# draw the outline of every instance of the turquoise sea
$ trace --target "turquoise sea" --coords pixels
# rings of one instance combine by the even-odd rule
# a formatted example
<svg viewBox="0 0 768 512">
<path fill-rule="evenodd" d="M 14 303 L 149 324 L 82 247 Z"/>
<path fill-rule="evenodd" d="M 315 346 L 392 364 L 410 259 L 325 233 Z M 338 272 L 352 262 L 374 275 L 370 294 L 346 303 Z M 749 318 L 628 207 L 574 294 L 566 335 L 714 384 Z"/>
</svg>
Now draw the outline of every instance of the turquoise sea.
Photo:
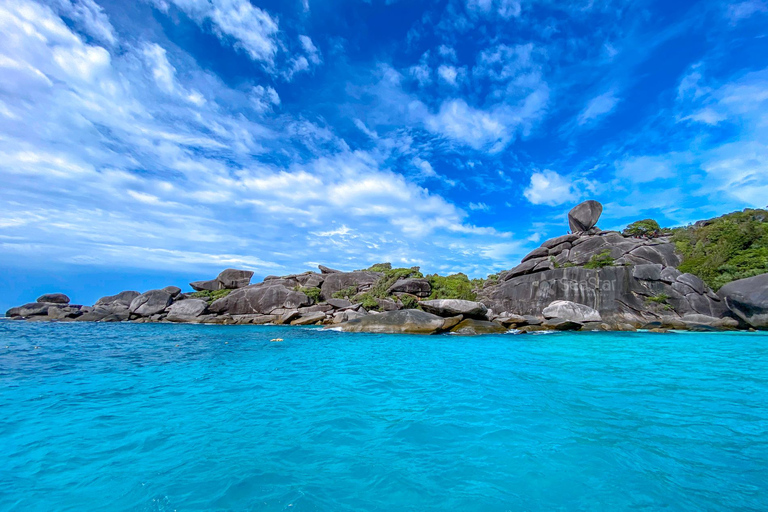
<svg viewBox="0 0 768 512">
<path fill-rule="evenodd" d="M 768 511 L 768 335 L 744 333 L 701 334 L 593 333 L 475 337 L 439 336 L 429 337 L 350 334 L 307 328 L 142 324 L 52 324 L 0 321 L 0 511 L 186 511 L 190 510 L 277 511 L 552 511 L 561 510 Z"/>
</svg>

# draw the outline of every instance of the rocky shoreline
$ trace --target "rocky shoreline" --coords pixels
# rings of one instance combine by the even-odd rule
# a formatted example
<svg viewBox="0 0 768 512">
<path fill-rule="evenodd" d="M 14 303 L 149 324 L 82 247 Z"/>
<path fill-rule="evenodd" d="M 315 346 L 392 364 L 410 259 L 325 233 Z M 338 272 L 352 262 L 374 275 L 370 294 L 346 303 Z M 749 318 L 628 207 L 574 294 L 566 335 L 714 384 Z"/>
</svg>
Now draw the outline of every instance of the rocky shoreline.
<svg viewBox="0 0 768 512">
<path fill-rule="evenodd" d="M 26 321 L 157 322 L 223 324 L 321 325 L 349 332 L 432 334 L 449 332 L 464 335 L 551 330 L 592 331 L 633 331 L 641 328 L 663 333 L 669 329 L 703 331 L 768 329 L 768 273 L 728 283 L 716 293 L 697 276 L 677 270 L 682 260 L 669 236 L 636 237 L 596 228 L 603 206 L 595 201 L 586 201 L 568 212 L 570 233 L 547 241 L 524 258 L 519 266 L 491 277 L 477 291 L 475 301 L 458 298 L 435 298 L 434 284 L 416 269 L 392 269 L 390 264 L 378 264 L 366 270 L 344 272 L 320 265 L 319 272 L 267 277 L 260 283 L 250 284 L 254 272 L 227 268 L 214 279 L 189 283 L 193 291 L 185 293 L 177 286 L 143 292 L 126 291 L 99 299 L 93 306 L 73 305 L 64 293 L 43 294 L 36 302 L 9 309 L 5 317 Z"/>
</svg>

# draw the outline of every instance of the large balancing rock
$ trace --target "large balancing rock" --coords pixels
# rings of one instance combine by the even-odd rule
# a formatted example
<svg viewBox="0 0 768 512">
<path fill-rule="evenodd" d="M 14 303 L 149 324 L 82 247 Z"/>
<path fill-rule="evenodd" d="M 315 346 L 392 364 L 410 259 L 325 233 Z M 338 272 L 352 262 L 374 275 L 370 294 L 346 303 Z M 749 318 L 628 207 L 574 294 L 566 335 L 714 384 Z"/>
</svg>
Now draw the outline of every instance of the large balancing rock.
<svg viewBox="0 0 768 512">
<path fill-rule="evenodd" d="M 569 225 L 572 233 L 586 232 L 595 227 L 602 213 L 603 209 L 602 205 L 598 202 L 593 200 L 588 200 L 574 207 L 568 214 Z"/>
</svg>

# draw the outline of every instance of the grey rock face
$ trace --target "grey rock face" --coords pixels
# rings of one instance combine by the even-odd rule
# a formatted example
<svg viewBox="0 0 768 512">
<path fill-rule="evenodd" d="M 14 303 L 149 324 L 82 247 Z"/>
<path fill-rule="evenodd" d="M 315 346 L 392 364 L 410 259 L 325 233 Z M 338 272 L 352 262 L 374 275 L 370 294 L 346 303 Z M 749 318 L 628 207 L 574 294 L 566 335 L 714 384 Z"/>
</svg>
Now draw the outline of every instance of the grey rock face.
<svg viewBox="0 0 768 512">
<path fill-rule="evenodd" d="M 6 317 L 27 317 L 41 315 L 47 315 L 51 305 L 46 303 L 39 303 L 30 303 L 9 309 L 6 313 Z"/>
<path fill-rule="evenodd" d="M 172 302 L 171 294 L 163 290 L 151 290 L 136 297 L 131 303 L 129 309 L 130 313 L 145 317 L 149 317 L 156 314 L 162 313 Z"/>
<path fill-rule="evenodd" d="M 339 273 L 343 272 L 342 271 L 333 269 L 325 266 L 323 265 L 318 265 L 318 267 L 322 274 L 325 275 Z"/>
<path fill-rule="evenodd" d="M 643 324 L 654 320 L 663 315 L 697 313 L 721 317 L 724 311 L 722 302 L 714 300 L 707 294 L 699 295 L 686 286 L 687 295 L 676 291 L 671 284 L 661 281 L 642 280 L 633 277 L 633 267 L 608 267 L 601 269 L 586 269 L 582 267 L 572 267 L 519 276 L 486 288 L 480 294 L 479 299 L 490 309 L 521 315 L 538 315 L 554 301 L 563 300 L 585 305 L 599 312 L 604 321 L 616 324 L 626 322 Z M 657 310 L 649 298 L 667 294 L 671 310 L 661 307 Z"/>
<path fill-rule="evenodd" d="M 68 320 L 76 318 L 82 315 L 80 306 L 71 306 L 67 304 L 59 304 L 49 308 L 47 313 L 49 318 L 52 320 Z"/>
<path fill-rule="evenodd" d="M 197 318 L 205 314 L 207 309 L 207 302 L 200 299 L 187 299 L 175 303 L 168 307 L 167 312 L 168 312 L 167 319 L 173 322 L 180 322 L 189 321 Z"/>
<path fill-rule="evenodd" d="M 698 294 L 705 294 L 707 286 L 701 279 L 694 275 L 687 273 L 681 275 L 677 278 L 677 282 L 681 283 L 687 286 L 691 289 Z"/>
<path fill-rule="evenodd" d="M 337 326 L 346 332 L 364 332 L 398 334 L 432 334 L 442 331 L 444 327 L 444 318 L 422 311 L 412 309 L 387 312 L 375 315 L 370 315 L 350 320 Z"/>
<path fill-rule="evenodd" d="M 221 285 L 223 289 L 238 289 L 249 285 L 254 272 L 252 271 L 233 269 L 229 268 L 224 270 L 218 275 L 217 280 Z"/>
<path fill-rule="evenodd" d="M 321 288 L 321 295 L 326 300 L 332 298 L 333 294 L 337 292 L 354 286 L 359 291 L 371 286 L 381 278 L 383 274 L 378 272 L 362 271 L 355 271 L 357 272 L 335 273 L 327 274 Z"/>
<path fill-rule="evenodd" d="M 565 243 L 571 243 L 571 244 L 579 238 L 579 236 L 574 234 L 567 234 L 545 241 L 542 245 L 542 247 L 549 249 Z"/>
<path fill-rule="evenodd" d="M 457 299 L 434 299 L 436 300 L 422 301 L 420 304 L 424 311 L 443 317 L 449 317 L 461 315 L 467 318 L 477 318 L 484 319 L 488 309 L 484 303 Z"/>
<path fill-rule="evenodd" d="M 315 324 L 324 320 L 326 316 L 324 312 L 315 312 L 303 315 L 295 320 L 291 321 L 291 325 L 311 325 Z"/>
<path fill-rule="evenodd" d="M 296 279 L 301 286 L 308 288 L 320 287 L 326 278 L 323 275 L 311 272 L 306 273 L 298 275 Z"/>
<path fill-rule="evenodd" d="M 222 284 L 216 279 L 211 279 L 213 280 L 189 282 L 189 283 L 192 288 L 197 291 L 217 291 L 223 289 Z"/>
<path fill-rule="evenodd" d="M 176 298 L 181 293 L 181 289 L 179 287 L 173 286 L 168 286 L 164 288 L 161 290 L 168 292 L 171 296 L 172 298 Z"/>
<path fill-rule="evenodd" d="M 262 285 L 254 285 L 236 290 L 224 297 L 213 302 L 208 309 L 213 313 L 219 314 L 228 313 L 232 315 L 255 314 L 269 315 L 276 309 L 297 309 L 311 304 L 311 300 L 303 293 L 288 288 L 280 284 L 266 284 Z"/>
<path fill-rule="evenodd" d="M 389 288 L 388 292 L 389 294 L 400 293 L 408 293 L 422 298 L 427 297 L 431 294 L 431 286 L 427 279 L 419 278 L 413 278 L 409 279 L 402 279 L 397 281 Z"/>
<path fill-rule="evenodd" d="M 524 257 L 520 262 L 523 263 L 532 259 L 538 259 L 549 256 L 549 249 L 545 247 L 539 247 Z"/>
<path fill-rule="evenodd" d="M 50 294 L 45 294 L 38 298 L 36 302 L 40 303 L 70 304 L 70 298 L 66 295 L 62 293 L 52 293 Z"/>
<path fill-rule="evenodd" d="M 96 305 L 89 311 L 84 311 L 84 314 L 80 316 L 75 320 L 80 321 L 88 321 L 92 322 L 103 321 L 124 321 L 128 320 L 130 316 L 129 305 L 124 304 L 123 302 L 114 301 L 106 304 Z"/>
<path fill-rule="evenodd" d="M 354 304 L 350 301 L 345 299 L 328 299 L 327 304 L 337 309 L 349 308 Z"/>
<path fill-rule="evenodd" d="M 548 319 L 555 318 L 560 318 L 580 323 L 593 322 L 602 322 L 602 318 L 599 312 L 591 307 L 569 301 L 560 300 L 554 301 L 542 311 L 544 317 Z"/>
<path fill-rule="evenodd" d="M 451 333 L 459 335 L 468 335 L 493 334 L 498 334 L 506 332 L 508 330 L 501 323 L 474 319 L 464 319 L 454 327 L 451 329 Z"/>
<path fill-rule="evenodd" d="M 598 201 L 589 200 L 582 203 L 573 208 L 568 214 L 568 221 L 572 233 L 586 232 L 595 227 L 602 213 L 603 207 Z"/>
<path fill-rule="evenodd" d="M 195 291 L 216 291 L 224 289 L 237 289 L 248 286 L 253 275 L 252 271 L 233 269 L 232 268 L 223 270 L 215 279 L 209 280 L 191 282 L 190 285 Z"/>
<path fill-rule="evenodd" d="M 637 279 L 653 281 L 657 281 L 661 280 L 662 270 L 662 265 L 658 264 L 644 264 L 633 267 L 632 276 Z"/>
<path fill-rule="evenodd" d="M 570 320 L 561 318 L 554 318 L 546 320 L 542 325 L 546 328 L 551 330 L 568 331 L 574 331 L 583 329 L 584 324 Z"/>
<path fill-rule="evenodd" d="M 120 304 L 125 306 L 126 308 L 130 306 L 131 302 L 141 294 L 136 291 L 124 291 L 120 293 L 115 295 L 107 296 L 101 298 L 96 302 L 95 306 L 103 306 L 113 304 Z"/>
<path fill-rule="evenodd" d="M 760 330 L 768 329 L 768 273 L 749 278 L 738 280 L 727 284 L 720 289 L 718 294 L 732 312 L 750 326 Z"/>
<path fill-rule="evenodd" d="M 376 301 L 381 311 L 392 311 L 397 310 L 402 308 L 401 304 L 390 299 L 382 298 L 377 298 Z"/>
</svg>

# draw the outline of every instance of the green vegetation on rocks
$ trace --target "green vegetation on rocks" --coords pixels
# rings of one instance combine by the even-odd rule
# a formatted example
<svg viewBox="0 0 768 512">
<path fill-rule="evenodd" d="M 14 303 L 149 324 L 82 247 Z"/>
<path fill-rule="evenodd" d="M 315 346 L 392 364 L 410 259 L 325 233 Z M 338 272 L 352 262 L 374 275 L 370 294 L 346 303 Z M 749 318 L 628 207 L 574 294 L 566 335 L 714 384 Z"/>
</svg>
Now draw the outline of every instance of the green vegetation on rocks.
<svg viewBox="0 0 768 512">
<path fill-rule="evenodd" d="M 357 286 L 353 285 L 353 286 L 348 287 L 338 291 L 332 294 L 332 297 L 338 299 L 350 299 L 354 297 L 357 293 Z"/>
<path fill-rule="evenodd" d="M 660 305 L 662 308 L 672 310 L 673 306 L 669 304 L 668 299 L 669 301 L 669 295 L 662 293 L 657 295 L 649 297 L 646 300 L 647 302 Z"/>
<path fill-rule="evenodd" d="M 379 305 L 375 297 L 369 293 L 364 293 L 357 296 L 356 299 L 362 306 L 365 309 L 369 311 L 372 310 L 379 310 Z"/>
<path fill-rule="evenodd" d="M 643 219 L 629 224 L 623 231 L 623 236 L 646 237 L 655 237 L 661 234 L 662 230 L 658 222 L 652 219 Z"/>
<path fill-rule="evenodd" d="M 410 295 L 403 295 L 399 297 L 404 309 L 419 309 L 419 303 L 418 299 L 414 296 Z"/>
<path fill-rule="evenodd" d="M 384 276 L 377 282 L 373 285 L 369 292 L 373 297 L 382 298 L 387 298 L 389 288 L 393 285 L 400 279 L 415 278 L 423 278 L 423 274 L 414 268 L 390 268 L 388 269 L 379 271 L 384 273 Z"/>
<path fill-rule="evenodd" d="M 614 265 L 614 260 L 611 256 L 611 250 L 607 250 L 602 252 L 591 257 L 590 261 L 585 264 L 583 268 L 594 269 L 599 269 L 610 266 Z"/>
<path fill-rule="evenodd" d="M 392 269 L 392 267 L 391 263 L 386 262 L 388 263 L 378 263 L 373 265 L 367 269 L 363 269 L 365 270 L 375 272 L 385 272 Z"/>
<path fill-rule="evenodd" d="M 436 274 L 428 275 L 427 278 L 432 288 L 430 299 L 460 299 L 474 301 L 477 296 L 472 283 L 466 275 L 462 273 L 458 273 L 447 276 L 441 276 Z"/>
<path fill-rule="evenodd" d="M 310 298 L 314 303 L 318 303 L 320 301 L 321 293 L 321 289 L 317 287 L 300 287 L 298 291 L 302 292 Z"/>
<path fill-rule="evenodd" d="M 192 298 L 196 298 L 205 300 L 210 303 L 214 302 L 214 301 L 227 296 L 228 294 L 234 290 L 228 289 L 224 289 L 220 290 L 212 291 L 207 290 L 199 291 L 192 293 L 188 294 L 188 297 Z"/>
<path fill-rule="evenodd" d="M 678 250 L 683 256 L 683 263 L 677 268 L 682 272 L 694 274 L 699 277 L 715 290 L 732 281 L 747 278 L 768 272 L 768 211 L 760 209 L 748 209 L 673 230 L 673 240 Z"/>
</svg>

